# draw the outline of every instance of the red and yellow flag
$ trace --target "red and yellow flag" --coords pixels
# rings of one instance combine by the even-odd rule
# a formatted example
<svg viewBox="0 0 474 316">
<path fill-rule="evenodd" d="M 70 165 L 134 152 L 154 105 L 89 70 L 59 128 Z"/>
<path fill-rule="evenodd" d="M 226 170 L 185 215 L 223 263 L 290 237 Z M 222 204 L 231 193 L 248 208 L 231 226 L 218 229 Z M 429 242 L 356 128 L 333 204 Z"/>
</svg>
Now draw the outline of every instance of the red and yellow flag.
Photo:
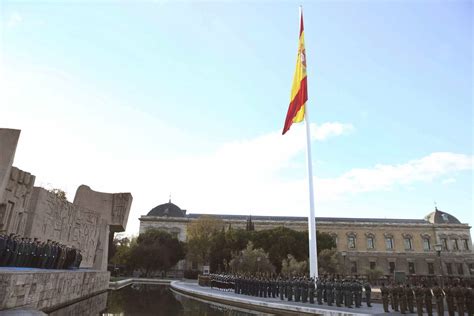
<svg viewBox="0 0 474 316">
<path fill-rule="evenodd" d="M 290 102 L 282 134 L 284 135 L 290 128 L 293 122 L 296 123 L 300 122 L 304 119 L 305 113 L 305 104 L 308 98 L 307 91 L 306 58 L 304 40 L 304 35 L 303 14 L 301 13 L 298 53 L 296 67 L 293 80 Z"/>
</svg>

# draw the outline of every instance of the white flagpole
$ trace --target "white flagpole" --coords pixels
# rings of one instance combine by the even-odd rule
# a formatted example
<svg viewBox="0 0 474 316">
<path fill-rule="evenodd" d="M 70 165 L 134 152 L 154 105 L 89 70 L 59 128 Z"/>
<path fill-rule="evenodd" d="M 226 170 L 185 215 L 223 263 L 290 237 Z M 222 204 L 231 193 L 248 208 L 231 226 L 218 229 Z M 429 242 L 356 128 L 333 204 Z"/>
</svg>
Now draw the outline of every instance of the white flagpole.
<svg viewBox="0 0 474 316">
<path fill-rule="evenodd" d="M 313 180 L 312 169 L 311 146 L 311 142 L 310 125 L 308 109 L 308 102 L 306 102 L 305 107 L 305 123 L 306 127 L 307 149 L 307 164 L 309 187 L 309 203 L 310 209 L 308 223 L 309 252 L 310 277 L 317 278 L 318 276 L 317 249 L 316 230 L 316 226 L 314 206 L 314 197 Z M 300 20 L 301 22 L 302 9 L 300 5 L 299 10 Z"/>
</svg>

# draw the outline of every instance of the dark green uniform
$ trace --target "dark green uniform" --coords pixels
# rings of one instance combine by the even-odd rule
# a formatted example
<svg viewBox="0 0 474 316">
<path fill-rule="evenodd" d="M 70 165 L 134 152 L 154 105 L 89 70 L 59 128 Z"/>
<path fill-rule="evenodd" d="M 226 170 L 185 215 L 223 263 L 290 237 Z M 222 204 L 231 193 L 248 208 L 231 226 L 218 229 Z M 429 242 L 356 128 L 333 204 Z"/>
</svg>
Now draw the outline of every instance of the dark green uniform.
<svg viewBox="0 0 474 316">
<path fill-rule="evenodd" d="M 313 279 L 311 277 L 308 283 L 309 289 L 309 302 L 312 304 L 314 304 L 315 286 L 315 284 Z"/>
<path fill-rule="evenodd" d="M 423 300 L 424 296 L 423 289 L 420 287 L 422 286 L 415 286 L 414 291 L 415 298 L 417 310 L 417 314 L 420 316 L 424 315 L 423 314 Z"/>
<path fill-rule="evenodd" d="M 404 290 L 407 301 L 407 306 L 410 313 L 414 313 L 414 294 L 412 289 L 408 283 L 404 289 Z"/>
<path fill-rule="evenodd" d="M 443 291 L 436 283 L 432 290 L 435 298 L 437 311 L 438 316 L 444 316 L 444 296 L 445 296 Z"/>
<path fill-rule="evenodd" d="M 407 310 L 407 305 L 408 305 L 406 293 L 405 293 L 404 289 L 401 284 L 400 284 L 397 291 L 399 296 L 400 308 L 400 312 L 403 314 L 405 314 Z"/>
<path fill-rule="evenodd" d="M 389 305 L 389 296 L 390 292 L 388 288 L 387 288 L 383 283 L 381 288 L 380 288 L 382 299 L 383 307 L 385 312 L 388 313 L 389 311 L 388 307 Z"/>
<path fill-rule="evenodd" d="M 465 305 L 465 298 L 463 289 L 459 283 L 457 286 L 453 288 L 454 296 L 456 304 L 456 310 L 457 310 L 459 315 L 464 315 Z"/>
</svg>

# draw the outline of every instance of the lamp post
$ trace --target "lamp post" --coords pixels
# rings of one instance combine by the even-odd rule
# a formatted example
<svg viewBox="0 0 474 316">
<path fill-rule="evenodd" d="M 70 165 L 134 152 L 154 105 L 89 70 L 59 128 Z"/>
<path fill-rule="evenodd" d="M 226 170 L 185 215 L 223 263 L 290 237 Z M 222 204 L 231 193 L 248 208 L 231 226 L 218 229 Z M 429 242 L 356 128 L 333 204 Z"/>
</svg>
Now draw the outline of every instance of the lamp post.
<svg viewBox="0 0 474 316">
<path fill-rule="evenodd" d="M 259 263 L 261 259 L 261 257 L 257 257 L 257 272 L 259 272 Z"/>
<path fill-rule="evenodd" d="M 436 244 L 435 243 L 434 248 L 437 254 L 439 263 L 439 272 L 441 276 L 441 284 L 443 287 L 443 272 L 441 259 L 441 255 L 442 245 L 440 244 Z"/>
<path fill-rule="evenodd" d="M 346 251 L 342 251 L 341 254 L 343 258 L 343 276 L 345 279 L 346 271 L 346 267 L 345 262 L 347 254 L 347 252 Z"/>
</svg>

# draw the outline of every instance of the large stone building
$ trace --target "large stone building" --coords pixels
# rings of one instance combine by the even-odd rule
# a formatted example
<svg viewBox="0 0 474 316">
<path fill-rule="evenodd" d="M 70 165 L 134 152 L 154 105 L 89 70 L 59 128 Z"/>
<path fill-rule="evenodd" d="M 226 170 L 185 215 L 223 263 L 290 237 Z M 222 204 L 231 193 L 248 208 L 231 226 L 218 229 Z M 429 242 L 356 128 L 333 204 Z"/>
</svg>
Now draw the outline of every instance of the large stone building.
<svg viewBox="0 0 474 316">
<path fill-rule="evenodd" d="M 377 267 L 383 270 L 386 275 L 391 275 L 396 271 L 402 271 L 409 275 L 452 275 L 465 276 L 474 275 L 474 256 L 469 224 L 462 223 L 452 215 L 436 209 L 422 219 L 393 219 L 316 217 L 317 231 L 328 233 L 335 239 L 338 251 L 341 255 L 342 264 L 347 274 L 362 274 L 368 269 Z M 170 201 L 154 208 L 146 215 L 140 217 L 140 234 L 151 228 L 168 231 L 182 241 L 186 240 L 187 225 L 204 214 L 188 214 Z M 232 227 L 245 229 L 250 219 L 255 230 L 262 230 L 282 226 L 300 231 L 307 230 L 307 217 L 255 216 L 250 217 L 242 215 L 212 215 L 223 220 L 227 228 L 230 223 Z"/>
</svg>

